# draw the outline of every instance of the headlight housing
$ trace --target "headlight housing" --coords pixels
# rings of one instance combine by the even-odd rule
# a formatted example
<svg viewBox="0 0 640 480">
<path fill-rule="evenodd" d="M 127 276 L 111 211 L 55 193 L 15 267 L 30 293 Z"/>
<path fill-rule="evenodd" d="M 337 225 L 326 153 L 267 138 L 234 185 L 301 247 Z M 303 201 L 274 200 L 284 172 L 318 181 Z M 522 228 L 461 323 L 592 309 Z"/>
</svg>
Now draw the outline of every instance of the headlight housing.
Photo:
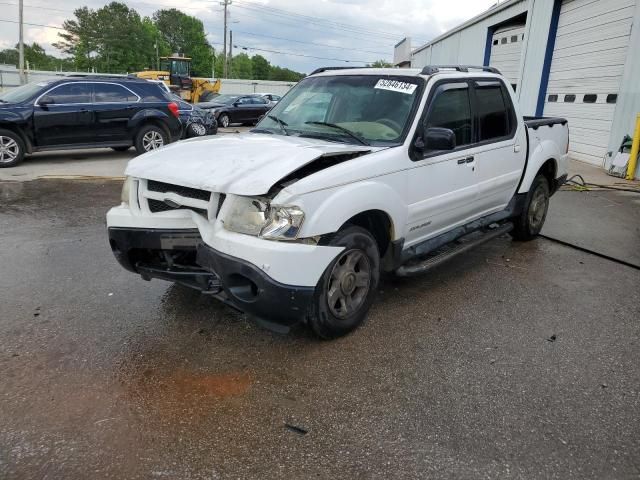
<svg viewBox="0 0 640 480">
<path fill-rule="evenodd" d="M 227 210 L 223 223 L 227 230 L 272 240 L 293 240 L 297 238 L 304 219 L 304 213 L 298 206 L 280 206 L 270 205 L 268 199 L 253 197 L 238 197 L 234 198 L 232 205 Z"/>
<path fill-rule="evenodd" d="M 129 176 L 128 175 L 125 179 L 121 193 L 121 202 L 128 205 L 129 204 L 131 188 L 133 181 L 131 177 Z"/>
</svg>

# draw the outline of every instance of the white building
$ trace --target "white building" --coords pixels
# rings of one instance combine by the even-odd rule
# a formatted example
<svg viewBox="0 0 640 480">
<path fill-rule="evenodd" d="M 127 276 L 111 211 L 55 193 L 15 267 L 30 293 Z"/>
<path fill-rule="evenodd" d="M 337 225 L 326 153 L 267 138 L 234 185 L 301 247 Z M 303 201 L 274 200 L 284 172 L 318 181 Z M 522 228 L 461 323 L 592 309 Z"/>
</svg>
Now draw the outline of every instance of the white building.
<svg viewBox="0 0 640 480">
<path fill-rule="evenodd" d="M 640 0 L 507 0 L 418 48 L 412 49 L 408 38 L 395 46 L 394 58 L 396 65 L 416 67 L 449 64 L 488 65 L 497 67 L 514 87 L 524 115 L 564 116 L 570 122 L 570 154 L 577 160 L 600 166 L 611 160 L 606 154 L 618 150 L 624 134 L 632 135 L 636 116 L 640 111 Z"/>
</svg>

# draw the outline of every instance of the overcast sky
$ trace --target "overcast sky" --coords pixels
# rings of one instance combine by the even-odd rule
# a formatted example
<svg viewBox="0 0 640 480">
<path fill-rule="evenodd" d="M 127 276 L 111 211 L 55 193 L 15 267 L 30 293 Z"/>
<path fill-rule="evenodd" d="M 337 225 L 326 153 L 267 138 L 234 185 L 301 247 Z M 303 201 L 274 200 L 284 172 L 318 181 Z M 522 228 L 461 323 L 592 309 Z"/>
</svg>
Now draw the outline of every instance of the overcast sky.
<svg viewBox="0 0 640 480">
<path fill-rule="evenodd" d="M 496 0 L 235 0 L 229 8 L 233 42 L 238 48 L 247 47 L 249 54 L 259 53 L 275 64 L 306 73 L 319 66 L 359 64 L 379 59 L 392 60 L 394 44 L 405 36 L 412 36 L 414 48 L 494 5 Z M 143 16 L 151 16 L 156 9 L 175 7 L 202 20 L 211 43 L 220 51 L 223 35 L 223 15 L 219 0 L 196 0 L 179 2 L 175 0 L 136 0 L 123 2 L 135 9 Z M 72 17 L 74 9 L 85 5 L 91 8 L 98 8 L 109 2 L 102 0 L 64 0 L 56 2 L 47 2 L 43 0 L 24 0 L 25 22 L 59 27 L 66 18 Z M 61 55 L 51 44 L 56 41 L 59 30 L 34 26 L 25 26 L 25 42 L 39 42 L 50 54 Z M 18 25 L 0 22 L 0 48 L 11 47 L 18 42 Z M 0 20 L 18 21 L 17 0 L 0 0 Z M 302 55 L 325 58 L 309 58 Z"/>
</svg>

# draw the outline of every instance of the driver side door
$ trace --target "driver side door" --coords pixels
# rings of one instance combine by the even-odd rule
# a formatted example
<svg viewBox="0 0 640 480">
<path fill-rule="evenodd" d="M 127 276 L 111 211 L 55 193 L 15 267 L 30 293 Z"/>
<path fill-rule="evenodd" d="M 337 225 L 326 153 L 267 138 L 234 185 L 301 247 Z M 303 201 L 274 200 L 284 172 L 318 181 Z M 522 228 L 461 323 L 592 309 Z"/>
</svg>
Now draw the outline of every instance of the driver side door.
<svg viewBox="0 0 640 480">
<path fill-rule="evenodd" d="M 465 223 L 474 216 L 476 208 L 474 204 L 478 193 L 477 178 L 475 170 L 475 120 L 472 112 L 471 91 L 469 84 L 465 81 L 440 81 L 432 87 L 419 128 L 441 128 L 451 130 L 455 135 L 455 149 L 443 151 L 430 149 L 428 142 L 408 172 L 408 216 L 405 239 L 408 246 L 438 235 Z"/>
</svg>

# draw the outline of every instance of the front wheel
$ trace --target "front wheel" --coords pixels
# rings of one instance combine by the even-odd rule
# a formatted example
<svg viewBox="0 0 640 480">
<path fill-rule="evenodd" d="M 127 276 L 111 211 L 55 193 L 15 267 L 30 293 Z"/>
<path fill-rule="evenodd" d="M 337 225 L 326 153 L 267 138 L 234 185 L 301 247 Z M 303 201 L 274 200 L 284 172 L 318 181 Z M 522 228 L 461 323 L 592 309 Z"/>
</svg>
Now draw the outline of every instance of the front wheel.
<svg viewBox="0 0 640 480">
<path fill-rule="evenodd" d="M 543 175 L 539 174 L 535 178 L 527 195 L 523 210 L 519 216 L 514 219 L 514 229 L 510 232 L 512 237 L 517 240 L 524 241 L 533 240 L 540 232 L 544 224 L 549 206 L 550 194 L 549 182 Z"/>
<path fill-rule="evenodd" d="M 325 271 L 316 288 L 312 305 L 308 317 L 308 325 L 315 334 L 324 339 L 336 338 L 347 334 L 363 323 L 373 302 L 380 277 L 380 257 L 377 243 L 368 231 L 360 227 L 353 226 L 338 232 L 330 242 L 330 246 L 344 247 L 344 249 Z"/>
<path fill-rule="evenodd" d="M 138 154 L 142 154 L 159 148 L 169 143 L 167 134 L 163 129 L 155 125 L 148 125 L 141 128 L 136 135 L 135 140 L 135 147 Z"/>
<path fill-rule="evenodd" d="M 218 122 L 223 128 L 227 128 L 230 124 L 230 119 L 228 115 L 227 114 L 223 114 L 219 117 Z"/>
<path fill-rule="evenodd" d="M 19 135 L 9 130 L 0 129 L 0 168 L 4 168 L 16 166 L 18 164 L 23 160 L 25 153 L 25 145 Z"/>
<path fill-rule="evenodd" d="M 188 125 L 186 134 L 187 138 L 191 138 L 195 137 L 204 136 L 207 134 L 207 128 L 202 123 L 194 122 Z"/>
</svg>

